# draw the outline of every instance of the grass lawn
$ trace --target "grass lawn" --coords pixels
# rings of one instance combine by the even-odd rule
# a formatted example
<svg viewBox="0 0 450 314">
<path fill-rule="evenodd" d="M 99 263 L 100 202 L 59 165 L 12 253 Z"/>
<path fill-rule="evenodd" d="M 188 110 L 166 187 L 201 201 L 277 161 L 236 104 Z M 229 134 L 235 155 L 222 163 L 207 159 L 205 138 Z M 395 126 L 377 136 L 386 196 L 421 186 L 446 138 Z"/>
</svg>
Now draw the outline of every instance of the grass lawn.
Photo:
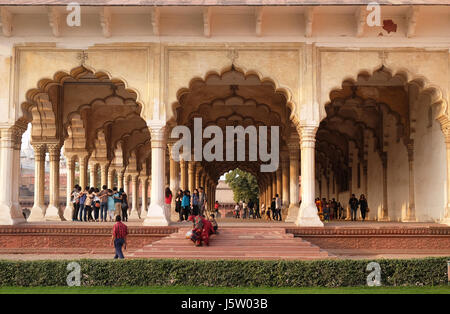
<svg viewBox="0 0 450 314">
<path fill-rule="evenodd" d="M 216 287 L 196 287 L 178 286 L 174 287 L 160 286 L 154 286 L 150 287 L 0 287 L 0 294 L 77 294 L 81 293 L 86 294 L 194 294 L 291 294 L 387 294 L 450 294 L 450 286 L 422 287 L 352 287 L 330 288 L 317 287 L 303 288 L 282 288 L 272 287 L 238 288 Z"/>
</svg>

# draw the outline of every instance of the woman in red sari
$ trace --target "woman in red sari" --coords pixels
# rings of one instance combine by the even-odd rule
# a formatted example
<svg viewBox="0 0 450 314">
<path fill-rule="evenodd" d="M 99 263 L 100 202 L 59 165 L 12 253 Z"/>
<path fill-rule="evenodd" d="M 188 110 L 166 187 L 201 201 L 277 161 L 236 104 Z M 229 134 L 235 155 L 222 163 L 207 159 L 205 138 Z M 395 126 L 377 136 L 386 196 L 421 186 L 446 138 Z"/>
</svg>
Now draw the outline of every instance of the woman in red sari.
<svg viewBox="0 0 450 314">
<path fill-rule="evenodd" d="M 195 244 L 197 246 L 201 246 L 203 241 L 206 245 L 209 245 L 209 235 L 215 232 L 211 224 L 208 220 L 201 216 L 195 216 L 191 215 L 188 219 L 189 221 L 193 222 L 193 228 L 192 232 L 191 239 Z"/>
</svg>

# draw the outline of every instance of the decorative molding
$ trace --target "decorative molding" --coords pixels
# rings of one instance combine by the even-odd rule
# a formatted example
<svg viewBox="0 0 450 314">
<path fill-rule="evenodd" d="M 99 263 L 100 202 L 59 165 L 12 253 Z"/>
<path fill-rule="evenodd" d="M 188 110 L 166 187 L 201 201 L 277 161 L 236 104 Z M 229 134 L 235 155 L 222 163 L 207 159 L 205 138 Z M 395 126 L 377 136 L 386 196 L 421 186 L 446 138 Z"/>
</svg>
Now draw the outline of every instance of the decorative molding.
<svg viewBox="0 0 450 314">
<path fill-rule="evenodd" d="M 48 7 L 48 12 L 49 24 L 52 29 L 53 36 L 58 37 L 60 37 L 61 33 L 61 20 L 62 14 L 59 12 L 57 7 L 50 7 L 49 9 Z"/>
<path fill-rule="evenodd" d="M 409 6 L 406 16 L 407 26 L 407 31 L 406 35 L 408 38 L 415 37 L 416 33 L 416 29 L 417 21 L 419 14 L 420 10 L 418 6 Z"/>
<path fill-rule="evenodd" d="M 211 22 L 212 16 L 212 9 L 211 7 L 207 7 L 203 9 L 203 22 L 204 32 L 204 36 L 209 38 L 211 35 L 211 26 L 212 20 Z"/>
<path fill-rule="evenodd" d="M 361 6 L 360 6 L 356 9 L 355 13 L 356 27 L 356 37 L 363 37 L 364 35 L 366 22 L 367 20 L 368 12 L 365 7 Z"/>
<path fill-rule="evenodd" d="M 100 22 L 102 29 L 104 37 L 108 38 L 111 37 L 112 33 L 111 29 L 112 27 L 112 15 L 111 11 L 109 7 L 103 7 L 103 8 L 100 13 Z"/>
<path fill-rule="evenodd" d="M 306 236 L 347 236 L 351 237 L 356 236 L 424 236 L 450 236 L 450 227 L 444 226 L 442 227 L 414 227 L 404 228 L 400 227 L 384 228 L 356 228 L 358 227 L 350 228 L 316 228 L 294 227 L 290 227 L 286 228 L 286 233 L 291 233 L 297 236 L 305 237 Z"/>
<path fill-rule="evenodd" d="M 256 25 L 255 32 L 257 36 L 261 36 L 262 34 L 262 28 L 264 11 L 264 7 L 257 7 L 255 11 Z"/>
<path fill-rule="evenodd" d="M 313 29 L 314 11 L 314 7 L 307 7 L 304 14 L 305 24 L 305 37 L 309 38 L 310 37 L 312 36 Z"/>
<path fill-rule="evenodd" d="M 158 7 L 154 7 L 151 16 L 151 22 L 153 30 L 153 34 L 156 36 L 159 36 L 160 34 L 160 11 Z"/>
<path fill-rule="evenodd" d="M 12 35 L 12 13 L 5 7 L 1 7 L 0 10 L 0 17 L 1 19 L 0 24 L 2 28 L 2 31 L 4 36 L 9 37 Z"/>
</svg>

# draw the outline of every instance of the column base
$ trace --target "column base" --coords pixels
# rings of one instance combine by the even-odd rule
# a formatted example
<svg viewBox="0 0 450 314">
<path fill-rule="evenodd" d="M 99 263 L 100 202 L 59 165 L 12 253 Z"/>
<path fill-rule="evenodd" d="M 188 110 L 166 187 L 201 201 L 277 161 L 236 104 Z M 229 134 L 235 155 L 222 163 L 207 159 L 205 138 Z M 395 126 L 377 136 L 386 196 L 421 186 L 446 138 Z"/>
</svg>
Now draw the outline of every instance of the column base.
<svg viewBox="0 0 450 314">
<path fill-rule="evenodd" d="M 148 213 L 143 223 L 144 226 L 168 226 L 169 224 L 170 223 L 165 214 L 165 210 L 164 206 L 159 205 L 155 204 L 153 204 L 149 206 Z"/>
<path fill-rule="evenodd" d="M 285 222 L 288 222 L 295 223 L 299 213 L 299 206 L 295 204 L 291 204 L 288 209 L 288 214 L 285 220 Z"/>
<path fill-rule="evenodd" d="M 31 210 L 31 214 L 30 215 L 27 219 L 28 222 L 33 222 L 44 221 L 44 211 L 43 207 L 38 206 L 34 206 Z"/>
<path fill-rule="evenodd" d="M 377 221 L 382 222 L 389 222 L 390 220 L 390 218 L 388 217 L 381 217 L 377 219 Z"/>
<path fill-rule="evenodd" d="M 444 224 L 450 226 L 450 217 L 447 217 L 445 218 L 439 222 L 442 224 Z"/>
<path fill-rule="evenodd" d="M 64 210 L 64 219 L 67 221 L 71 221 L 72 219 L 73 210 L 73 206 L 71 205 L 67 206 L 66 207 Z"/>
<path fill-rule="evenodd" d="M 130 215 L 129 214 L 129 219 L 141 219 L 140 213 L 139 213 L 137 209 L 132 209 Z"/>
<path fill-rule="evenodd" d="M 402 222 L 417 222 L 417 219 L 414 217 L 407 217 L 403 219 L 402 218 Z"/>
<path fill-rule="evenodd" d="M 17 215 L 13 213 L 13 209 L 9 206 L 3 204 L 1 205 L 0 206 L 0 225 L 16 225 L 24 223 L 26 223 L 26 219 L 22 216 L 23 217 L 13 217 Z"/>
<path fill-rule="evenodd" d="M 351 212 L 350 208 L 347 207 L 346 212 L 345 222 L 346 221 L 350 221 L 351 219 Z"/>
<path fill-rule="evenodd" d="M 298 226 L 313 227 L 323 227 L 324 225 L 322 221 L 320 219 L 317 212 L 317 208 L 315 204 L 304 204 L 302 203 L 296 222 L 297 227 Z"/>
<path fill-rule="evenodd" d="M 59 209 L 56 207 L 52 205 L 49 205 L 46 210 L 44 218 L 47 221 L 63 221 L 60 216 Z"/>
</svg>

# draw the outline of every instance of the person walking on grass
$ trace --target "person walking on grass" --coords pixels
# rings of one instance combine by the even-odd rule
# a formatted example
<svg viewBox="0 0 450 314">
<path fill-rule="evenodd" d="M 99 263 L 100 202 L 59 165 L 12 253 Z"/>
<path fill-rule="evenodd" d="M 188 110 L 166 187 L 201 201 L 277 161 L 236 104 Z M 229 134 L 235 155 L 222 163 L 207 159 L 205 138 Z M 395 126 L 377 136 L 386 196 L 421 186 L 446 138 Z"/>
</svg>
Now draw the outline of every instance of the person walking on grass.
<svg viewBox="0 0 450 314">
<path fill-rule="evenodd" d="M 121 222 L 121 218 L 120 216 L 116 216 L 116 222 L 113 227 L 112 234 L 111 245 L 114 245 L 115 249 L 115 254 L 114 259 L 124 259 L 124 254 L 123 256 L 122 248 L 127 249 L 127 244 L 126 240 L 128 233 L 127 226 L 123 223 Z"/>
</svg>

